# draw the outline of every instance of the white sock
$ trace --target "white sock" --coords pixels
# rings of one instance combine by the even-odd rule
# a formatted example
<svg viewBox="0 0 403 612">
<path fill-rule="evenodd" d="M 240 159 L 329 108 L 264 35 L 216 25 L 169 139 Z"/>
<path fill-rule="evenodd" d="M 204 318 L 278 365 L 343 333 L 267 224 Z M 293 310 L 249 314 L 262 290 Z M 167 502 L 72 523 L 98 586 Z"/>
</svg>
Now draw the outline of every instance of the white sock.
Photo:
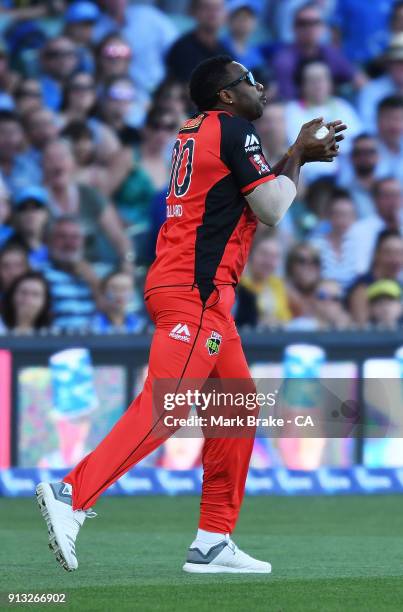
<svg viewBox="0 0 403 612">
<path fill-rule="evenodd" d="M 214 532 L 211 532 L 198 528 L 195 541 L 202 542 L 211 546 L 220 542 L 224 539 L 226 534 Z"/>
</svg>

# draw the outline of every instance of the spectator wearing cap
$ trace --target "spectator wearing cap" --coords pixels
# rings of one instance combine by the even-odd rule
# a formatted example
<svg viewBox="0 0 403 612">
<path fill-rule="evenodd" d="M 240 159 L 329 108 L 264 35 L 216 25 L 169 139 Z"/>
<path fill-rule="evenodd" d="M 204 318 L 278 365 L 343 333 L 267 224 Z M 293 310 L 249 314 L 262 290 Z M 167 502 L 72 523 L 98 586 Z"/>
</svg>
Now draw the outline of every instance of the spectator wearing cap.
<svg viewBox="0 0 403 612">
<path fill-rule="evenodd" d="M 28 155 L 25 154 L 25 140 L 21 120 L 18 115 L 10 111 L 0 111 L 0 173 L 2 178 L 11 194 L 15 193 L 21 189 L 31 184 L 40 184 L 42 175 L 42 171 L 40 165 Z"/>
<path fill-rule="evenodd" d="M 77 47 L 72 40 L 66 36 L 59 36 L 49 40 L 42 49 L 41 54 L 41 73 L 39 79 L 41 85 L 44 102 L 46 106 L 55 111 L 59 110 L 61 105 L 63 84 L 73 73 L 77 69 L 79 60 Z"/>
<path fill-rule="evenodd" d="M 348 293 L 348 302 L 349 310 L 353 318 L 357 323 L 362 325 L 367 324 L 369 320 L 368 287 L 377 281 L 388 279 L 401 285 L 403 278 L 403 238 L 397 231 L 385 230 L 378 235 L 372 262 L 366 273 L 358 276 L 353 282 Z"/>
<path fill-rule="evenodd" d="M 286 103 L 286 118 L 288 139 L 290 144 L 294 141 L 299 132 L 301 125 L 317 117 L 323 117 L 325 122 L 332 121 L 332 117 L 342 117 L 348 127 L 343 145 L 343 153 L 348 154 L 353 138 L 361 132 L 361 122 L 355 110 L 347 100 L 334 95 L 334 84 L 330 68 L 324 61 L 312 60 L 306 60 L 300 64 L 296 79 L 298 84 L 299 94 L 298 99 Z M 302 170 L 302 175 L 307 182 L 311 182 L 322 176 L 336 175 L 339 168 L 339 160 L 335 159 L 332 163 L 326 164 L 315 162 L 305 166 Z"/>
<path fill-rule="evenodd" d="M 393 177 L 384 177 L 376 181 L 374 185 L 373 194 L 375 205 L 375 214 L 359 220 L 352 225 L 347 236 L 352 257 L 355 264 L 355 270 L 357 274 L 364 274 L 369 269 L 379 234 L 384 230 L 396 231 L 403 234 L 403 213 L 402 188 L 398 180 Z"/>
<path fill-rule="evenodd" d="M 377 281 L 369 286 L 367 290 L 367 294 L 369 314 L 369 323 L 382 329 L 394 329 L 403 324 L 402 293 L 400 285 L 396 281 L 385 279 Z"/>
<path fill-rule="evenodd" d="M 251 40 L 256 29 L 259 12 L 259 4 L 254 0 L 232 0 L 227 4 L 228 12 L 228 33 L 221 39 L 228 52 L 235 60 L 251 69 L 257 69 L 261 68 L 264 60 L 258 45 L 252 43 Z"/>
<path fill-rule="evenodd" d="M 222 43 L 219 38 L 220 32 L 226 21 L 226 9 L 224 0 L 192 0 L 190 7 L 191 13 L 195 20 L 196 24 L 194 29 L 180 37 L 173 45 L 166 56 L 166 64 L 169 75 L 182 82 L 187 82 L 194 68 L 202 61 L 210 58 L 216 55 L 227 54 L 227 49 Z"/>
<path fill-rule="evenodd" d="M 379 148 L 379 144 L 377 139 L 369 133 L 361 133 L 353 141 L 351 153 L 340 157 L 340 171 L 337 179 L 338 185 L 342 188 L 348 189 L 353 200 L 357 216 L 359 219 L 374 215 L 376 211 L 374 202 L 373 193 L 375 182 L 381 174 Z"/>
<path fill-rule="evenodd" d="M 72 329 L 89 328 L 93 316 L 95 312 L 95 299 L 99 285 L 99 281 L 89 262 L 85 259 L 84 250 L 85 237 L 80 218 L 73 216 L 64 216 L 53 221 L 50 227 L 48 236 L 49 254 L 49 262 L 42 272 L 49 284 L 51 297 L 51 305 L 55 326 L 67 330 Z"/>
<path fill-rule="evenodd" d="M 100 16 L 100 11 L 97 5 L 92 2 L 86 1 L 76 1 L 68 6 L 64 19 L 65 23 L 64 34 L 73 41 L 77 48 L 78 60 L 78 69 L 84 71 L 92 73 L 95 69 L 95 65 L 91 47 L 94 27 Z"/>
<path fill-rule="evenodd" d="M 124 232 L 123 226 L 114 206 L 99 192 L 93 188 L 75 180 L 75 169 L 74 158 L 71 148 L 67 142 L 58 140 L 49 144 L 44 151 L 44 180 L 50 196 L 50 210 L 53 217 L 69 215 L 77 215 L 81 219 L 85 236 L 85 246 L 86 258 L 92 261 L 98 261 L 118 257 L 123 268 L 132 273 L 134 258 L 133 250 L 129 239 Z M 108 251 L 100 253 L 99 239 L 100 235 L 104 236 L 112 246 L 113 252 Z"/>
<path fill-rule="evenodd" d="M 403 95 L 393 95 L 385 98 L 379 103 L 377 113 L 377 121 L 380 162 L 380 174 L 383 176 L 393 176 L 397 178 L 403 187 Z"/>
<path fill-rule="evenodd" d="M 12 224 L 14 229 L 14 233 L 9 239 L 8 243 L 18 244 L 27 249 L 30 267 L 40 269 L 45 265 L 48 260 L 48 249 L 45 243 L 45 236 L 46 226 L 49 219 L 49 198 L 47 192 L 41 187 L 32 186 L 24 189 L 16 195 L 13 201 L 13 209 Z"/>
<path fill-rule="evenodd" d="M 321 12 L 317 5 L 313 2 L 308 2 L 297 10 L 294 17 L 294 33 L 295 39 L 293 43 L 284 45 L 274 54 L 271 64 L 275 78 L 278 84 L 279 96 L 287 100 L 295 99 L 298 93 L 295 78 L 296 73 L 301 62 L 309 60 L 315 60 L 323 62 L 328 66 L 332 79 L 337 87 L 341 84 L 355 82 L 358 86 L 361 82 L 359 76 L 338 47 L 322 43 L 323 34 L 325 29 Z"/>
<path fill-rule="evenodd" d="M 370 81 L 363 87 L 359 93 L 357 101 L 359 114 L 366 128 L 373 133 L 376 133 L 377 113 L 378 104 L 386 97 L 393 95 L 403 95 L 403 32 L 393 36 L 385 53 L 382 57 L 386 70 L 384 75 Z"/>
<path fill-rule="evenodd" d="M 101 280 L 99 296 L 99 309 L 95 314 L 91 322 L 91 329 L 98 333 L 105 333 L 113 331 L 124 331 L 134 333 L 139 333 L 145 327 L 145 318 L 133 310 L 133 302 L 135 289 L 133 277 L 120 271 L 114 271 Z"/>
<path fill-rule="evenodd" d="M 368 0 L 336 0 L 331 23 L 337 30 L 344 54 L 355 64 L 366 64 L 378 57 L 384 50 L 388 42 L 388 28 L 392 7 L 396 0 L 381 0 L 368 4 Z M 359 24 L 359 36 L 357 36 L 357 24 Z"/>
</svg>

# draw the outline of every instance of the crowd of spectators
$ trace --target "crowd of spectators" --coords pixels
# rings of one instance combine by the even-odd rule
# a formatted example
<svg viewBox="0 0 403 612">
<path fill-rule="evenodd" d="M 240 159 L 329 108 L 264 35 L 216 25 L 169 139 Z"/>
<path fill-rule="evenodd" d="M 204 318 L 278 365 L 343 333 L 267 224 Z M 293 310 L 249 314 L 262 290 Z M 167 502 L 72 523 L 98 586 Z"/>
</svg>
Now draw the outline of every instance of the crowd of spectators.
<svg viewBox="0 0 403 612">
<path fill-rule="evenodd" d="M 380 0 L 369 4 L 367 0 L 197 0 L 136 1 L 0 0 L 0 332 L 30 333 L 43 328 L 85 329 L 104 334 L 118 329 L 139 333 L 149 324 L 141 300 L 143 280 L 154 255 L 157 233 L 166 216 L 165 201 L 172 147 L 180 125 L 193 111 L 186 86 L 193 68 L 202 60 L 224 52 L 254 71 L 267 90 L 269 101 L 256 125 L 267 159 L 274 165 L 293 142 L 302 124 L 320 115 L 327 121 L 341 119 L 349 126 L 336 161 L 304 165 L 297 198 L 283 222 L 275 229 L 259 225 L 248 265 L 239 286 L 233 315 L 240 326 L 294 330 L 349 329 L 360 327 L 395 328 L 403 323 L 403 0 Z"/>
</svg>

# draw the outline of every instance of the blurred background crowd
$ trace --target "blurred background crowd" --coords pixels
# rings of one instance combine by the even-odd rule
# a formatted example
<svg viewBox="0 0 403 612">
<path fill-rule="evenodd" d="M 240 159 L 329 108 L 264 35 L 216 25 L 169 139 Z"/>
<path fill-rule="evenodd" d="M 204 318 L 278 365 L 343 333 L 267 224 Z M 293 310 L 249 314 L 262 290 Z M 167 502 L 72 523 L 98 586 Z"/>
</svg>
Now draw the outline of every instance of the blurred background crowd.
<svg viewBox="0 0 403 612">
<path fill-rule="evenodd" d="M 192 69 L 203 59 L 226 52 L 249 68 L 267 89 L 269 101 L 257 126 L 267 159 L 274 165 L 293 142 L 302 124 L 319 115 L 328 120 L 342 119 L 349 127 L 337 161 L 304 165 L 297 200 L 278 229 L 259 227 L 247 268 L 239 286 L 234 315 L 239 327 L 303 330 L 398 327 L 403 321 L 403 2 L 394 0 L 315 0 L 162 0 L 158 2 L 37 0 L 0 0 L 0 333 L 29 333 L 44 328 L 109 333 L 117 328 L 138 334 L 149 324 L 142 302 L 142 284 L 154 255 L 157 233 L 166 216 L 165 201 L 172 146 L 181 123 L 194 112 L 186 88 Z"/>
</svg>

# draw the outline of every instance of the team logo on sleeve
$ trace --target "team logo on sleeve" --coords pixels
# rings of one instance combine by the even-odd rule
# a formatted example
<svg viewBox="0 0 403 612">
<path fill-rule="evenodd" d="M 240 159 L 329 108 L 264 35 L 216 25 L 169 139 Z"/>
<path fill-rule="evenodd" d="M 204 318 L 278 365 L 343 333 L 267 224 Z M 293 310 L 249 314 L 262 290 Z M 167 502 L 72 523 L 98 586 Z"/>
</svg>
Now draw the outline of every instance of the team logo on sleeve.
<svg viewBox="0 0 403 612">
<path fill-rule="evenodd" d="M 214 355 L 218 354 L 220 345 L 222 340 L 222 336 L 216 332 L 212 331 L 210 336 L 207 340 L 206 345 L 209 355 Z"/>
<path fill-rule="evenodd" d="M 259 153 L 261 154 L 256 154 L 252 155 L 248 158 L 250 162 L 255 168 L 259 174 L 260 175 L 266 174 L 271 172 L 271 169 L 263 154 Z"/>
</svg>

